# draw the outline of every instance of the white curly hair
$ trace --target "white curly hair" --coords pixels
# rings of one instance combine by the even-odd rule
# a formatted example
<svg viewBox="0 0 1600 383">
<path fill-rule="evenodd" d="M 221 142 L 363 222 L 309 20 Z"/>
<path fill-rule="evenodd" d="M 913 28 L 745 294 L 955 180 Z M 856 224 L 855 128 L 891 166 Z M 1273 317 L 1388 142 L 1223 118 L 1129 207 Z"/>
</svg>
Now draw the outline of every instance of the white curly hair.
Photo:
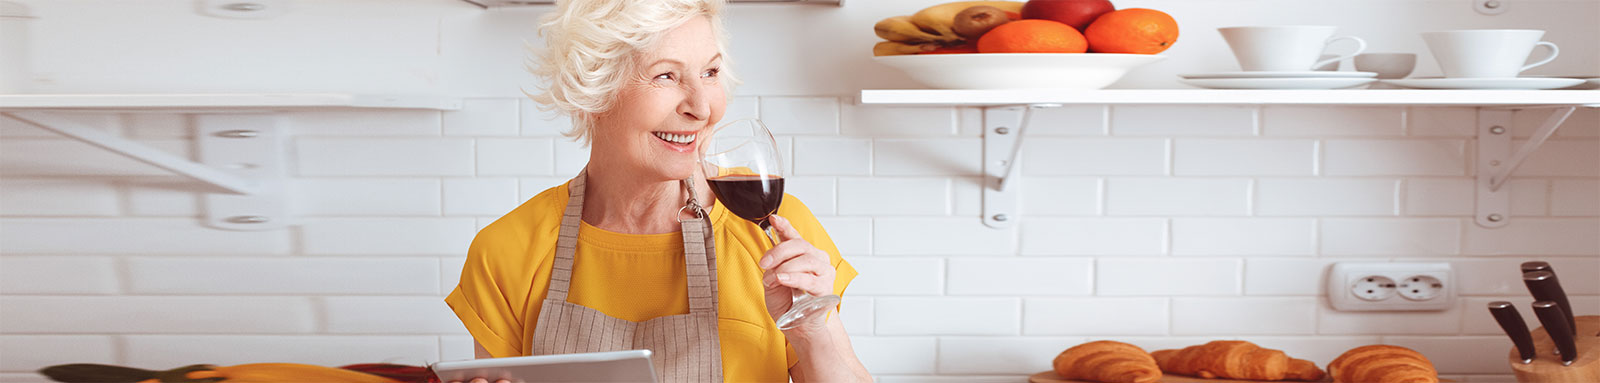
<svg viewBox="0 0 1600 383">
<path fill-rule="evenodd" d="M 539 32 L 545 43 L 543 51 L 529 46 L 531 57 L 526 66 L 540 81 L 538 93 L 525 93 L 545 111 L 557 110 L 571 118 L 572 129 L 562 133 L 587 145 L 597 116 L 611 108 L 622 85 L 639 71 L 635 55 L 653 46 L 664 33 L 700 16 L 708 17 L 722 61 L 718 74 L 726 95 L 731 94 L 731 86 L 737 82 L 732 73 L 726 47 L 726 35 L 720 18 L 726 0 L 559 0 L 555 9 L 541 17 Z"/>
</svg>

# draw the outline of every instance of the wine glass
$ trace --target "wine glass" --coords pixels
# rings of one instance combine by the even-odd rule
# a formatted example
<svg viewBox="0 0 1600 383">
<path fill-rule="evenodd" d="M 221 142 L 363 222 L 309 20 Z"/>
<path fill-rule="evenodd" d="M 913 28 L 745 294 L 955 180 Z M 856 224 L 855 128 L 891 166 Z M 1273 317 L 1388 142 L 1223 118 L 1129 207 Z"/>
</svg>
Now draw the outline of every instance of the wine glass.
<svg viewBox="0 0 1600 383">
<path fill-rule="evenodd" d="M 759 226 L 765 232 L 770 244 L 775 246 L 778 242 L 769 221 L 770 215 L 777 211 L 783 198 L 784 174 L 781 157 L 775 139 L 763 123 L 756 119 L 740 119 L 715 129 L 702 149 L 701 163 L 711 189 L 721 203 L 732 213 Z M 814 296 L 794 288 L 794 295 L 790 310 L 776 319 L 778 329 L 787 330 L 796 327 L 805 318 L 824 314 L 841 301 L 838 295 Z"/>
</svg>

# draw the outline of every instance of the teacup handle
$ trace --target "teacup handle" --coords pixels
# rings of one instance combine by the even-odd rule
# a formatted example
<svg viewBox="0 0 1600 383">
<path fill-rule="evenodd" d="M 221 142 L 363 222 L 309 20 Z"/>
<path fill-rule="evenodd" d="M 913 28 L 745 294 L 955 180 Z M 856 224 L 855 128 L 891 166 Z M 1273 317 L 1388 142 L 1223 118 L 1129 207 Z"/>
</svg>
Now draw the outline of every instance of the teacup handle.
<svg viewBox="0 0 1600 383">
<path fill-rule="evenodd" d="M 1346 39 L 1355 41 L 1358 45 L 1354 51 L 1348 54 L 1316 62 L 1310 68 L 1317 68 L 1330 63 L 1340 61 L 1351 58 L 1363 52 L 1367 46 L 1366 42 L 1360 38 L 1352 36 L 1339 36 L 1328 39 L 1325 43 L 1325 46 L 1331 44 L 1336 41 Z M 1543 64 L 1543 62 L 1537 64 Z"/>
<path fill-rule="evenodd" d="M 1551 50 L 1550 55 L 1546 58 L 1537 62 L 1522 67 L 1519 71 L 1520 72 L 1549 63 L 1555 59 L 1559 54 L 1559 50 L 1556 44 L 1545 41 L 1541 41 L 1536 44 L 1536 46 L 1546 46 Z"/>
</svg>

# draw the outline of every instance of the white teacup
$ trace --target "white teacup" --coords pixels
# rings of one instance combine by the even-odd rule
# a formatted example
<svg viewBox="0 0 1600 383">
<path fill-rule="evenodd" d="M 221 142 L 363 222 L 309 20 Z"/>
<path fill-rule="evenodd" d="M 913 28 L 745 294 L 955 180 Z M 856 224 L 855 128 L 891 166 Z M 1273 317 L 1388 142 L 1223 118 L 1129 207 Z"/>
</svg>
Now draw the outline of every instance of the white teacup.
<svg viewBox="0 0 1600 383">
<path fill-rule="evenodd" d="M 1398 79 L 1406 77 L 1412 73 L 1416 65 L 1416 54 L 1410 53 L 1364 53 L 1353 58 L 1356 71 L 1377 73 L 1376 78 L 1381 79 Z"/>
<path fill-rule="evenodd" d="M 1556 44 L 1540 40 L 1545 32 L 1541 30 L 1509 30 L 1459 30 L 1422 33 L 1422 36 L 1446 77 L 1451 78 L 1513 78 L 1523 71 L 1551 62 L 1560 54 Z M 1547 46 L 1550 51 L 1550 56 L 1531 64 L 1523 65 L 1536 46 Z"/>
<path fill-rule="evenodd" d="M 1354 56 L 1365 50 L 1366 44 L 1364 40 L 1350 36 L 1332 37 L 1336 27 L 1330 26 L 1248 26 L 1246 27 L 1227 27 L 1218 29 L 1232 50 L 1242 69 L 1246 71 L 1309 71 L 1329 63 L 1341 61 Z M 1351 53 L 1319 61 L 1319 55 L 1332 42 L 1347 39 L 1357 42 L 1357 48 Z"/>
</svg>

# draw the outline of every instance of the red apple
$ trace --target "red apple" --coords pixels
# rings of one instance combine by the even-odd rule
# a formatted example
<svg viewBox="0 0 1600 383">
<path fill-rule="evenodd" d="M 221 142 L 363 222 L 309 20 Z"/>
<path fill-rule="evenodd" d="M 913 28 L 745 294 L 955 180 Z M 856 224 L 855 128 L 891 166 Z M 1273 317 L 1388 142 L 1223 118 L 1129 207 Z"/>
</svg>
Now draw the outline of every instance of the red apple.
<svg viewBox="0 0 1600 383">
<path fill-rule="evenodd" d="M 1060 22 L 1071 26 L 1078 30 L 1082 31 L 1097 18 L 1101 15 L 1116 10 L 1110 0 L 1028 0 L 1022 8 L 1021 15 L 1023 19 L 1042 19 Z"/>
</svg>

